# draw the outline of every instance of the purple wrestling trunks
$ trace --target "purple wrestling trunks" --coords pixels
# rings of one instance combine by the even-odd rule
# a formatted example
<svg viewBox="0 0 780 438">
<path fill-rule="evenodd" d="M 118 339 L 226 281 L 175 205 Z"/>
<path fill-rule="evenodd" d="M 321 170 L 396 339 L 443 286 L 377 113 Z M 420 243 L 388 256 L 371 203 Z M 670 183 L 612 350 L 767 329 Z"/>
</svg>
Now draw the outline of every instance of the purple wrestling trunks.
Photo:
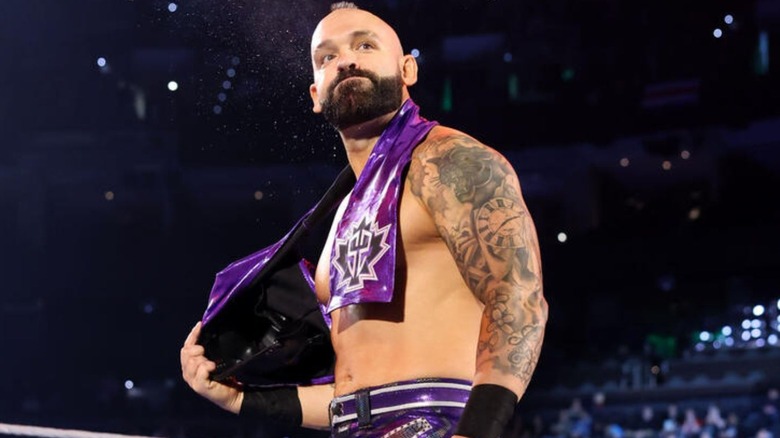
<svg viewBox="0 0 780 438">
<path fill-rule="evenodd" d="M 334 398 L 330 407 L 332 438 L 448 438 L 452 436 L 468 399 L 472 385 L 470 381 L 455 379 L 439 379 L 432 378 L 404 381 L 363 389 L 350 394 Z"/>
</svg>

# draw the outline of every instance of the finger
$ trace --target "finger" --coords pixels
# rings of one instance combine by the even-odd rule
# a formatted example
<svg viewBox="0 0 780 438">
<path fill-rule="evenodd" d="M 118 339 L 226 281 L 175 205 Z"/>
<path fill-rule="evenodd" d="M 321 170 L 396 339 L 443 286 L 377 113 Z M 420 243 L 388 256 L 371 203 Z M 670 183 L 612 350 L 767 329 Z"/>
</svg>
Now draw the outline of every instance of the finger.
<svg viewBox="0 0 780 438">
<path fill-rule="evenodd" d="M 184 344 L 186 346 L 191 345 L 195 345 L 198 338 L 200 334 L 201 324 L 199 320 L 192 329 L 188 336 L 187 337 Z"/>
<path fill-rule="evenodd" d="M 205 349 L 203 346 L 195 344 L 197 345 L 192 345 L 184 347 L 180 349 L 182 355 L 187 357 L 198 356 L 205 356 Z"/>
<path fill-rule="evenodd" d="M 202 365 L 204 363 L 209 361 L 205 357 L 201 356 L 189 358 L 183 365 L 182 370 L 183 376 L 185 380 L 192 380 L 196 378 L 198 370 Z"/>
<path fill-rule="evenodd" d="M 192 368 L 192 367 L 208 360 L 205 355 L 199 354 L 191 354 L 191 350 L 187 349 L 182 349 L 181 360 L 182 369 L 187 368 Z"/>
<path fill-rule="evenodd" d="M 200 356 L 205 356 L 205 348 L 199 345 L 192 345 L 194 346 L 189 346 L 181 348 L 180 353 L 180 361 L 183 366 L 190 358 Z"/>
<path fill-rule="evenodd" d="M 215 368 L 209 365 L 214 363 L 209 361 L 205 361 L 199 365 L 196 372 L 194 380 L 207 388 L 211 381 L 210 373 Z"/>
</svg>

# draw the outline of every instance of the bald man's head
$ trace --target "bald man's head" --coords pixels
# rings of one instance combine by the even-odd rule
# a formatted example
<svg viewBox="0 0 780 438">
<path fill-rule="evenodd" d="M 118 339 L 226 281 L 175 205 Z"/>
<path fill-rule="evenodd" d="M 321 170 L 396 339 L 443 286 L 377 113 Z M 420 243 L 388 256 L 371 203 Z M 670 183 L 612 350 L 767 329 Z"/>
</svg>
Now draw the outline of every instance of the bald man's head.
<svg viewBox="0 0 780 438">
<path fill-rule="evenodd" d="M 359 9 L 349 2 L 334 3 L 334 9 L 319 22 L 313 34 L 311 44 L 312 57 L 318 47 L 329 42 L 333 37 L 346 32 L 360 30 L 371 32 L 377 35 L 392 53 L 400 58 L 404 53 L 400 39 L 394 29 L 382 19 L 367 11 Z"/>
<path fill-rule="evenodd" d="M 400 40 L 394 29 L 386 22 L 370 12 L 352 7 L 335 8 L 319 22 L 312 36 L 311 49 L 314 83 L 309 87 L 315 112 L 323 112 L 326 118 L 339 129 L 355 125 L 395 111 L 409 96 L 407 88 L 417 81 L 417 63 L 411 55 L 404 55 Z"/>
</svg>

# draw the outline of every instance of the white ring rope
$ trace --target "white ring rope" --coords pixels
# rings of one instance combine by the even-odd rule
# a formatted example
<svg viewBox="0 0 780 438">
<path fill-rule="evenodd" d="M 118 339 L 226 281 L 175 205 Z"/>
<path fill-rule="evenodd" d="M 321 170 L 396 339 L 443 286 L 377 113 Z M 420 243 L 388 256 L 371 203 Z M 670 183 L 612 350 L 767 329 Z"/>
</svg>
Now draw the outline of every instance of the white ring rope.
<svg viewBox="0 0 780 438">
<path fill-rule="evenodd" d="M 20 436 L 46 437 L 49 438 L 153 438 L 143 436 L 93 432 L 68 429 L 61 429 L 42 427 L 19 425 L 0 423 L 0 434 Z"/>
</svg>

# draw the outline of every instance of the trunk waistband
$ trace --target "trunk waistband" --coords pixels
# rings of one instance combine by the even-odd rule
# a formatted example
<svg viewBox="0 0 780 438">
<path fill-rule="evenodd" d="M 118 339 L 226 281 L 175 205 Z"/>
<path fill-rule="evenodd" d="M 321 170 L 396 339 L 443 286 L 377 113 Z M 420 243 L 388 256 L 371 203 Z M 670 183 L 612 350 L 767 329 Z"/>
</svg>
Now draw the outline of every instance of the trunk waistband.
<svg viewBox="0 0 780 438">
<path fill-rule="evenodd" d="M 368 425 L 372 416 L 400 410 L 427 407 L 447 407 L 464 408 L 469 396 L 472 383 L 466 380 L 454 379 L 416 379 L 379 386 L 366 388 L 347 395 L 336 397 L 331 401 L 330 408 L 331 424 L 335 425 L 344 422 L 356 420 L 362 425 Z"/>
</svg>

